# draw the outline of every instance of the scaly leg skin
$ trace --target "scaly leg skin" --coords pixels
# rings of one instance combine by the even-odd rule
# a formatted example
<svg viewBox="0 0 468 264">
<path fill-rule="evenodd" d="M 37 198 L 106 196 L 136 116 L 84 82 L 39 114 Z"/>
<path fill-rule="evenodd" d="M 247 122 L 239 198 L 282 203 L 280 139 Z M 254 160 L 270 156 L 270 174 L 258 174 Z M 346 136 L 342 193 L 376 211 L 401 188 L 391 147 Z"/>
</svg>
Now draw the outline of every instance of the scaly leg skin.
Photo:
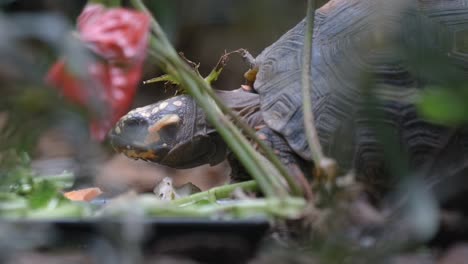
<svg viewBox="0 0 468 264">
<path fill-rule="evenodd" d="M 279 158 L 281 162 L 285 165 L 288 171 L 289 175 L 293 176 L 302 188 L 305 195 L 308 199 L 313 199 L 312 189 L 308 180 L 306 179 L 312 179 L 313 167 L 311 163 L 308 163 L 298 156 L 290 147 L 284 137 L 274 131 L 266 126 L 262 126 L 256 133 L 258 137 L 270 147 Z"/>
<path fill-rule="evenodd" d="M 306 164 L 300 157 L 296 155 L 292 149 L 289 146 L 283 137 L 265 125 L 258 128 L 257 133 L 258 138 L 271 148 L 288 170 L 290 174 L 297 178 L 305 178 L 301 171 L 307 171 L 306 168 L 310 168 L 310 164 Z M 229 153 L 227 158 L 231 166 L 231 178 L 233 182 L 243 181 L 252 179 L 250 176 L 242 165 L 235 157 L 232 153 Z M 312 175 L 306 175 L 308 179 Z M 303 182 L 305 179 L 299 181 Z"/>
</svg>

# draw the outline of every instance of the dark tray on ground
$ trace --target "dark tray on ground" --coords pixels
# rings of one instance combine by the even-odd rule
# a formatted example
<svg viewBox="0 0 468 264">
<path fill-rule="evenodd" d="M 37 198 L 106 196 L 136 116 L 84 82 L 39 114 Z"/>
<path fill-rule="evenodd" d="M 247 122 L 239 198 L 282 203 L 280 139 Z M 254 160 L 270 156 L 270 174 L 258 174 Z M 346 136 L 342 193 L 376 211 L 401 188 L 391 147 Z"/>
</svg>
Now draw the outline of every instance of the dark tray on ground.
<svg viewBox="0 0 468 264">
<path fill-rule="evenodd" d="M 191 259 L 205 263 L 219 263 L 220 259 L 224 263 L 244 263 L 253 256 L 269 228 L 269 222 L 261 219 L 255 220 L 226 220 L 176 219 L 157 218 L 144 220 L 61 220 L 53 221 L 31 220 L 10 221 L 6 220 L 0 221 L 0 225 L 8 225 L 19 232 L 35 232 L 41 229 L 47 237 L 39 247 L 44 250 L 60 250 L 64 249 L 93 250 L 97 244 L 105 244 L 107 248 L 111 248 L 116 252 L 123 254 L 133 248 L 141 249 L 143 254 L 158 256 L 178 256 Z"/>
</svg>

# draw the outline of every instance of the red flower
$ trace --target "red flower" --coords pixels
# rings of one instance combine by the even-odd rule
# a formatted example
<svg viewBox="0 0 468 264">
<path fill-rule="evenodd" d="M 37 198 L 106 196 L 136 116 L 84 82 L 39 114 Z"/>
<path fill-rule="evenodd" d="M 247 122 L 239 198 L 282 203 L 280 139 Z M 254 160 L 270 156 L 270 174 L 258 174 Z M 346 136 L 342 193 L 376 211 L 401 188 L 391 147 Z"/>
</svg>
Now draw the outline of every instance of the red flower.
<svg viewBox="0 0 468 264">
<path fill-rule="evenodd" d="M 137 61 L 144 59 L 144 55 L 142 51 L 146 50 L 148 39 L 149 26 L 150 20 L 147 14 L 142 12 L 131 11 L 123 8 L 118 8 L 106 10 L 100 5 L 88 5 L 78 19 L 78 29 L 83 42 L 89 44 L 92 50 L 106 59 L 110 60 Z"/>
<path fill-rule="evenodd" d="M 50 70 L 46 78 L 48 82 L 59 88 L 65 97 L 75 103 L 85 106 L 89 105 L 90 99 L 97 96 L 104 104 L 110 115 L 104 118 L 93 117 L 91 124 L 91 135 L 98 140 L 103 140 L 111 127 L 127 112 L 130 107 L 140 79 L 147 48 L 149 33 L 150 17 L 145 13 L 122 8 L 105 9 L 102 5 L 91 4 L 86 7 L 78 19 L 78 31 L 80 39 L 95 53 L 102 58 L 87 65 L 88 78 L 98 87 L 103 89 L 97 94 L 89 94 L 91 90 L 85 86 L 85 81 L 67 71 L 65 59 L 58 61 Z"/>
</svg>

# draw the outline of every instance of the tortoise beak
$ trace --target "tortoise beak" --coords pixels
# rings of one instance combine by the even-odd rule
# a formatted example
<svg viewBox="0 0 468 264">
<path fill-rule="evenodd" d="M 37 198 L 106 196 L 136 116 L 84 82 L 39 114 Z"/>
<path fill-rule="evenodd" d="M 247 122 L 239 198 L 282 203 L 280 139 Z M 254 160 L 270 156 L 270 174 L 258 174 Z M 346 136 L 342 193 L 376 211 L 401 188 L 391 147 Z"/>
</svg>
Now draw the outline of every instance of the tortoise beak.
<svg viewBox="0 0 468 264">
<path fill-rule="evenodd" d="M 141 159 L 149 161 L 158 162 L 164 150 L 156 148 L 157 144 L 150 143 L 145 140 L 150 136 L 148 130 L 149 125 L 147 120 L 145 118 L 141 118 L 137 116 L 122 118 L 117 124 L 109 133 L 108 137 L 113 148 L 118 152 L 122 153 L 131 158 L 137 159 Z M 151 137 L 158 137 L 157 133 L 153 132 L 151 133 Z"/>
<path fill-rule="evenodd" d="M 109 133 L 109 138 L 111 143 L 113 147 L 120 148 L 130 146 L 143 147 L 142 142 L 137 142 L 141 139 L 146 137 L 148 133 L 148 121 L 145 119 L 138 116 L 134 116 L 128 117 L 123 117 Z"/>
</svg>

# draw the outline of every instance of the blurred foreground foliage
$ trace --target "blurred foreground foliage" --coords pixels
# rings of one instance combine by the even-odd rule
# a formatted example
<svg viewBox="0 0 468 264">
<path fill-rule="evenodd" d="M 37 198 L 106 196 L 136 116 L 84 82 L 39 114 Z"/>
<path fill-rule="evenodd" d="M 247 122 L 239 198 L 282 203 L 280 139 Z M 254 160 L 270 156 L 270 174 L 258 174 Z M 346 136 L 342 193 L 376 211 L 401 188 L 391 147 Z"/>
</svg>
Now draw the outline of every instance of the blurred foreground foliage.
<svg viewBox="0 0 468 264">
<path fill-rule="evenodd" d="M 428 119 L 436 123 L 453 126 L 462 125 L 468 123 L 468 81 L 462 86 L 454 88 L 432 87 L 422 94 L 418 107 L 419 111 Z"/>
<path fill-rule="evenodd" d="M 240 184 L 222 186 L 206 192 L 197 194 L 172 201 L 168 200 L 160 200 L 155 194 L 141 195 L 131 193 L 121 196 L 104 203 L 92 203 L 70 201 L 63 196 L 63 191 L 73 186 L 74 178 L 72 173 L 67 172 L 57 175 L 38 175 L 31 167 L 30 160 L 26 153 L 18 154 L 14 151 L 3 152 L 0 158 L 0 218 L 40 219 L 61 220 L 65 218 L 77 219 L 93 217 L 122 217 L 132 214 L 141 217 L 182 217 L 211 219 L 276 218 L 300 218 L 306 205 L 304 200 L 299 198 L 281 199 L 246 199 L 238 200 L 230 199 L 233 192 L 242 190 L 243 185 L 247 191 L 255 188 L 255 184 Z"/>
<path fill-rule="evenodd" d="M 82 205 L 78 203 L 74 203 L 64 198 L 60 191 L 66 188 L 70 188 L 73 184 L 74 179 L 72 174 L 65 172 L 59 175 L 38 175 L 31 169 L 29 157 L 24 153 L 18 154 L 14 151 L 3 152 L 0 158 L 0 216 L 4 218 L 29 218 L 80 217 L 85 216 L 90 213 L 84 212 L 87 210 L 86 205 Z"/>
<path fill-rule="evenodd" d="M 15 85 L 2 90 L 2 98 L 0 98 L 0 150 L 14 150 L 21 152 L 33 153 L 40 135 L 49 128 L 59 125 L 68 119 L 69 122 L 78 121 L 80 115 L 83 111 L 66 103 L 58 97 L 56 92 L 40 86 L 31 86 L 31 84 Z"/>
</svg>

